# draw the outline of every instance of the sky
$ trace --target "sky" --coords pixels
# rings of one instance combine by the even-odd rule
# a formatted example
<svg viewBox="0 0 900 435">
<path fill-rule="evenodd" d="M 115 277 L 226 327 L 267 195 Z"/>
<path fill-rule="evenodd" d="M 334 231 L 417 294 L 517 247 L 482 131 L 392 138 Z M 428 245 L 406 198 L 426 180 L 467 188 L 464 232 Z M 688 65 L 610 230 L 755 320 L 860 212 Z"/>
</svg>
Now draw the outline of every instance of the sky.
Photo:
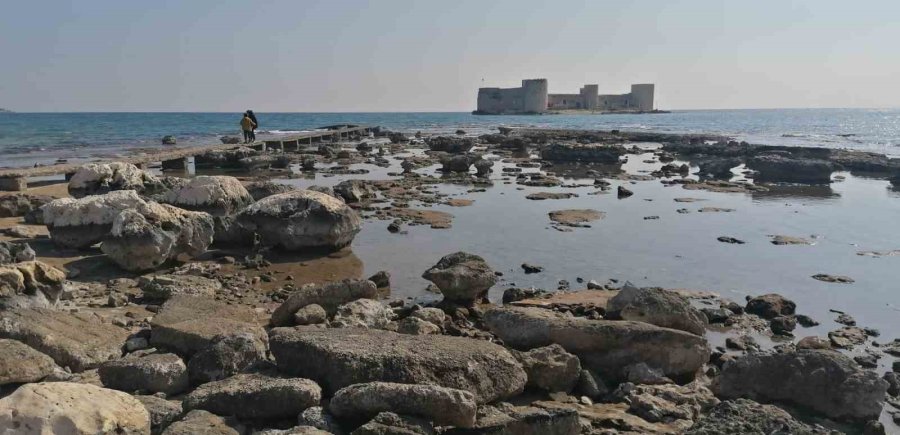
<svg viewBox="0 0 900 435">
<path fill-rule="evenodd" d="M 814 107 L 900 107 L 900 0 L 755 0 L 536 1 L 532 0 L 376 1 L 336 0 L 234 1 L 230 0 L 78 1 L 46 0 L 6 3 L 0 23 L 0 107 L 18 111 L 240 111 L 249 106 L 260 112 L 469 111 L 475 108 L 478 87 L 516 87 L 523 78 L 548 78 L 551 92 L 574 93 L 585 83 L 598 83 L 601 93 L 626 93 L 631 83 L 655 83 L 658 109 L 712 109 Z"/>
</svg>

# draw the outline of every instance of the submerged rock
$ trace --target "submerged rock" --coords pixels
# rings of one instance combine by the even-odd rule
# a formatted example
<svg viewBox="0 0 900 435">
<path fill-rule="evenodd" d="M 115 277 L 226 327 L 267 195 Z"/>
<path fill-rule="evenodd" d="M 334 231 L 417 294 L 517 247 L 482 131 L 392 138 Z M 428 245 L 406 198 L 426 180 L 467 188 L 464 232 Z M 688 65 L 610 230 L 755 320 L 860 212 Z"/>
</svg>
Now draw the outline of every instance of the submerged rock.
<svg viewBox="0 0 900 435">
<path fill-rule="evenodd" d="M 716 389 L 719 396 L 727 398 L 746 398 L 765 401 L 781 401 L 801 406 L 831 418 L 859 420 L 877 419 L 881 412 L 888 385 L 875 372 L 860 369 L 852 359 L 836 352 L 825 350 L 797 350 L 799 351 L 771 354 L 761 353 L 749 354 L 725 364 L 717 380 Z"/>
<path fill-rule="evenodd" d="M 356 234 L 360 231 L 361 221 L 358 214 L 338 199 L 322 193 L 306 190 L 297 190 L 267 197 L 253 204 L 238 215 L 238 223 L 248 231 L 256 232 L 260 237 L 261 243 L 266 246 L 276 246 L 291 250 L 314 248 L 338 249 L 350 244 Z"/>
<path fill-rule="evenodd" d="M 460 427 L 470 427 L 475 424 L 476 408 L 475 396 L 468 391 L 432 385 L 405 384 L 385 382 L 373 382 L 351 385 L 338 390 L 331 400 L 329 408 L 335 416 L 357 420 L 371 418 L 382 412 L 388 411 L 400 414 L 424 417 L 438 425 L 448 425 Z"/>
<path fill-rule="evenodd" d="M 165 196 L 162 202 L 189 210 L 206 212 L 214 216 L 232 215 L 252 203 L 254 199 L 238 179 L 228 176 L 197 176 L 190 179 L 185 185 L 171 191 Z"/>
<path fill-rule="evenodd" d="M 435 385 L 469 391 L 475 395 L 479 404 L 518 395 L 523 390 L 527 376 L 517 361 L 502 347 L 485 341 L 440 335 L 426 336 L 405 335 L 386 331 L 348 328 L 340 329 L 276 328 L 271 331 L 270 345 L 280 371 L 288 375 L 305 377 L 318 381 L 328 393 L 332 393 L 349 385 L 376 381 Z"/>
<path fill-rule="evenodd" d="M 610 299 L 607 305 L 607 317 L 643 322 L 663 327 L 682 330 L 701 336 L 705 334 L 707 321 L 704 315 L 695 308 L 684 298 L 678 294 L 659 288 L 637 288 L 629 282 L 624 285 L 617 295 Z"/>
<path fill-rule="evenodd" d="M 40 434 L 70 433 L 108 435 L 142 435 L 150 433 L 150 417 L 143 404 L 129 394 L 86 384 L 63 382 L 25 384 L 10 395 L 0 400 L 0 433 L 22 433 L 27 427 L 27 433 Z"/>
<path fill-rule="evenodd" d="M 285 301 L 273 312 L 270 322 L 272 326 L 288 326 L 293 324 L 294 315 L 299 309 L 312 304 L 316 304 L 322 307 L 327 313 L 332 315 L 336 313 L 339 306 L 355 300 L 364 298 L 369 299 L 375 298 L 377 294 L 377 288 L 373 282 L 366 280 L 343 280 L 343 281 L 320 284 L 311 283 L 305 285 L 291 293 Z"/>
<path fill-rule="evenodd" d="M 561 313 L 541 308 L 501 307 L 486 311 L 484 320 L 489 329 L 500 337 L 507 345 L 520 349 L 531 349 L 556 343 L 562 346 L 566 351 L 577 355 L 584 367 L 622 380 L 625 376 L 624 369 L 631 364 L 642 362 L 672 378 L 692 378 L 699 368 L 708 360 L 710 352 L 705 338 L 682 331 L 660 327 L 640 322 L 599 320 L 567 316 Z"/>
<path fill-rule="evenodd" d="M 464 252 L 457 252 L 443 257 L 421 276 L 436 285 L 447 300 L 465 303 L 471 303 L 481 297 L 485 296 L 487 292 L 497 281 L 497 277 L 494 272 L 482 257 Z"/>
<path fill-rule="evenodd" d="M 239 374 L 223 380 L 203 384 L 186 396 L 182 404 L 184 409 L 188 411 L 198 409 L 209 411 L 219 415 L 257 419 L 294 418 L 307 408 L 318 405 L 321 398 L 321 389 L 315 382 L 300 378 L 278 378 L 257 374 Z"/>
</svg>

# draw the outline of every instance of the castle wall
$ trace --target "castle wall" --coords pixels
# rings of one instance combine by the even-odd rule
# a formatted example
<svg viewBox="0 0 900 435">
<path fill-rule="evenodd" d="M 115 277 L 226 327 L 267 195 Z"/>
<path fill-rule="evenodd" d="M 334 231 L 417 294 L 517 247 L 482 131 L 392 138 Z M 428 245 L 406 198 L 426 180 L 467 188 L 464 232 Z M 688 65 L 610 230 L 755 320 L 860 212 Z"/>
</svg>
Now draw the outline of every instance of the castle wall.
<svg viewBox="0 0 900 435">
<path fill-rule="evenodd" d="M 548 94 L 548 82 L 545 78 L 522 80 L 522 86 L 518 88 L 480 88 L 478 95 L 478 112 L 492 114 L 542 113 L 548 110 L 645 111 L 653 111 L 655 84 L 632 84 L 630 93 L 614 95 L 598 95 L 598 84 L 584 85 L 577 94 Z"/>
<path fill-rule="evenodd" d="M 622 94 L 618 95 L 598 95 L 598 110 L 628 110 L 633 109 L 631 102 L 631 94 Z"/>
<path fill-rule="evenodd" d="M 541 113 L 546 111 L 548 106 L 548 81 L 545 79 L 531 79 L 522 81 L 523 105 L 522 112 L 527 113 Z"/>
<path fill-rule="evenodd" d="M 581 94 L 548 94 L 548 108 L 551 109 L 561 110 L 570 109 L 580 109 L 584 108 Z"/>
<path fill-rule="evenodd" d="M 637 110 L 644 111 L 652 111 L 654 108 L 654 100 L 655 84 L 632 84 L 631 89 L 632 103 Z"/>
<path fill-rule="evenodd" d="M 478 94 L 478 112 L 492 114 L 539 113 L 545 112 L 547 108 L 548 84 L 546 79 L 530 79 L 522 81 L 522 87 L 516 88 L 480 88 Z"/>
</svg>

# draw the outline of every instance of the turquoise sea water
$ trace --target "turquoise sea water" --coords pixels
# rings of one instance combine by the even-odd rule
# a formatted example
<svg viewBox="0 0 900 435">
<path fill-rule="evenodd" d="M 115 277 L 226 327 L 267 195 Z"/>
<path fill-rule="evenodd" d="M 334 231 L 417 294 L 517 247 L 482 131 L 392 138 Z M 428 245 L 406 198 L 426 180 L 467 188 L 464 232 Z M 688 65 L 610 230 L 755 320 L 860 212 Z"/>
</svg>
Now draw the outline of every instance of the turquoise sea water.
<svg viewBox="0 0 900 435">
<path fill-rule="evenodd" d="M 670 132 L 720 133 L 756 143 L 853 148 L 900 155 L 900 109 L 762 109 L 758 110 L 726 110 L 676 111 L 668 114 L 614 115 L 479 116 L 463 113 L 258 113 L 262 134 L 282 134 L 342 123 L 377 125 L 400 131 L 447 132 L 463 129 L 472 134 L 495 131 L 498 126 L 514 126 L 638 130 Z M 49 163 L 58 158 L 75 159 L 128 153 L 138 148 L 159 147 L 161 136 L 172 135 L 178 137 L 178 146 L 216 143 L 221 135 L 239 135 L 240 112 L 232 113 L 0 113 L 0 166 L 28 166 L 38 163 Z"/>
</svg>

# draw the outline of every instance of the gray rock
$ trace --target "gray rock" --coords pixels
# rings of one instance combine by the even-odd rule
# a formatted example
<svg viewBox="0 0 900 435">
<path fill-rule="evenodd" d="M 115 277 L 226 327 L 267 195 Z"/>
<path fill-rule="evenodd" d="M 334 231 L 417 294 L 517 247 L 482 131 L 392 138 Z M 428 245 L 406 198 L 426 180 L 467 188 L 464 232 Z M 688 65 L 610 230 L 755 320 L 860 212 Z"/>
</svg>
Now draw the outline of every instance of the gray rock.
<svg viewBox="0 0 900 435">
<path fill-rule="evenodd" d="M 335 434 L 343 434 L 343 430 L 334 417 L 327 413 L 323 407 L 319 406 L 313 406 L 303 411 L 298 418 L 298 425 L 314 427 L 327 432 Z"/>
<path fill-rule="evenodd" d="M 435 431 L 433 425 L 428 421 L 424 419 L 410 416 L 403 416 L 389 412 L 382 412 L 365 424 L 353 431 L 350 435 L 434 435 Z"/>
<path fill-rule="evenodd" d="M 751 434 L 790 434 L 803 435 L 830 434 L 831 432 L 823 428 L 811 426 L 796 420 L 784 410 L 772 405 L 764 405 L 745 399 L 737 399 L 722 402 L 713 408 L 711 412 L 695 423 L 684 435 L 692 435 Z"/>
<path fill-rule="evenodd" d="M 291 185 L 278 183 L 268 180 L 264 181 L 253 182 L 244 186 L 255 201 L 257 201 L 266 197 L 278 194 L 297 190 L 297 188 Z"/>
<path fill-rule="evenodd" d="M 0 386 L 12 384 L 38 382 L 52 373 L 57 367 L 52 358 L 18 341 L 6 339 L 0 339 Z"/>
<path fill-rule="evenodd" d="M 429 322 L 438 326 L 442 326 L 445 321 L 446 315 L 442 310 L 438 308 L 426 307 L 413 311 L 410 315 L 410 317 L 417 318 Z"/>
<path fill-rule="evenodd" d="M 185 415 L 182 419 L 169 425 L 162 433 L 162 435 L 241 435 L 245 432 L 245 428 L 236 421 L 230 418 L 224 418 L 203 410 L 192 410 Z"/>
<path fill-rule="evenodd" d="M 626 283 L 616 296 L 610 299 L 607 305 L 607 317 L 643 322 L 663 327 L 682 330 L 701 336 L 705 334 L 706 318 L 684 298 L 676 293 L 659 288 L 637 288 L 630 283 Z"/>
<path fill-rule="evenodd" d="M 623 369 L 627 381 L 636 384 L 644 384 L 655 385 L 671 383 L 674 382 L 662 374 L 661 371 L 652 368 L 642 362 L 631 364 Z"/>
<path fill-rule="evenodd" d="M 200 384 L 223 379 L 237 374 L 266 360 L 267 344 L 256 334 L 245 332 L 234 332 L 226 335 L 215 336 L 211 341 L 211 345 L 193 355 L 187 365 L 189 378 L 192 384 Z"/>
<path fill-rule="evenodd" d="M 621 400 L 629 404 L 628 411 L 652 423 L 675 423 L 680 427 L 686 427 L 720 402 L 708 388 L 695 381 L 683 386 L 675 384 L 643 385 L 621 384 L 614 394 Z"/>
<path fill-rule="evenodd" d="M 256 339 L 258 346 L 264 347 L 267 340 L 266 332 L 259 324 L 259 315 L 251 308 L 244 305 L 231 305 L 211 299 L 196 296 L 176 295 L 161 306 L 159 312 L 153 317 L 150 343 L 155 347 L 171 350 L 183 356 L 190 356 L 210 346 L 221 336 L 248 334 Z"/>
<path fill-rule="evenodd" d="M 359 299 L 340 306 L 331 322 L 331 326 L 337 328 L 348 328 L 357 327 L 364 328 L 385 329 L 392 321 L 394 314 L 390 308 L 377 301 L 370 299 Z"/>
<path fill-rule="evenodd" d="M 167 427 L 181 417 L 182 413 L 182 408 L 180 402 L 172 401 L 150 395 L 139 395 L 134 397 L 143 404 L 149 414 L 152 434 L 159 434 Z"/>
<path fill-rule="evenodd" d="M 789 300 L 778 294 L 768 294 L 756 297 L 749 300 L 745 308 L 746 313 L 754 314 L 766 319 L 771 319 L 780 316 L 789 316 L 795 314 L 796 305 L 793 301 Z"/>
<path fill-rule="evenodd" d="M 320 284 L 308 284 L 293 292 L 273 313 L 270 322 L 272 326 L 287 326 L 293 324 L 293 316 L 300 309 L 311 304 L 320 305 L 329 314 L 335 314 L 339 306 L 352 301 L 363 298 L 371 299 L 377 296 L 377 289 L 375 284 L 367 280 L 345 280 L 343 281 Z"/>
<path fill-rule="evenodd" d="M 297 190 L 267 197 L 251 205 L 238 215 L 238 223 L 249 231 L 254 231 L 260 236 L 262 244 L 266 246 L 277 246 L 290 250 L 297 250 L 313 248 L 337 249 L 349 245 L 361 227 L 361 221 L 357 213 L 342 202 L 326 194 L 305 190 Z"/>
<path fill-rule="evenodd" d="M 441 334 L 441 328 L 433 323 L 423 320 L 419 318 L 410 316 L 397 322 L 397 332 L 404 334 L 418 335 Z"/>
<path fill-rule="evenodd" d="M 516 395 L 523 390 L 527 376 L 517 361 L 502 347 L 485 341 L 445 336 L 414 336 L 379 330 L 351 329 L 275 328 L 270 333 L 270 345 L 280 371 L 289 375 L 306 377 L 320 382 L 324 389 L 331 393 L 349 385 L 374 381 L 437 385 L 472 392 L 480 404 Z"/>
<path fill-rule="evenodd" d="M 836 352 L 824 350 L 797 350 L 799 351 L 773 354 L 759 353 L 749 354 L 725 364 L 717 381 L 717 395 L 727 398 L 747 398 L 755 400 L 788 402 L 818 412 L 830 418 L 859 420 L 876 419 L 881 412 L 888 385 L 873 372 L 860 369 L 852 359 Z"/>
<path fill-rule="evenodd" d="M 470 166 L 482 159 L 481 156 L 474 154 L 466 153 L 466 154 L 446 156 L 441 157 L 442 171 L 448 173 L 450 172 L 465 173 L 469 172 Z"/>
<path fill-rule="evenodd" d="M 480 411 L 475 427 L 470 429 L 460 428 L 451 428 L 443 433 L 447 435 L 562 435 L 576 435 L 582 432 L 578 413 L 573 409 L 544 409 L 527 406 L 507 406 L 502 409 L 496 408 L 488 408 Z"/>
<path fill-rule="evenodd" d="M 200 169 L 219 168 L 241 168 L 240 161 L 245 158 L 257 155 L 257 151 L 247 147 L 238 147 L 238 148 L 227 150 L 212 150 L 200 155 L 195 156 L 195 167 Z"/>
<path fill-rule="evenodd" d="M 581 370 L 579 376 L 575 391 L 578 395 L 585 396 L 596 399 L 609 393 L 609 390 L 603 380 L 588 370 Z"/>
<path fill-rule="evenodd" d="M 53 197 L 45 195 L 38 195 L 27 193 L 11 193 L 0 196 L 0 218 L 9 217 L 21 217 L 30 215 L 39 210 L 45 204 L 53 200 Z"/>
<path fill-rule="evenodd" d="M 294 324 L 299 325 L 309 325 L 327 323 L 327 313 L 323 307 L 317 304 L 311 304 L 297 310 L 297 311 L 294 315 Z"/>
<path fill-rule="evenodd" d="M 453 154 L 464 153 L 472 149 L 475 145 L 475 139 L 468 137 L 438 136 L 425 138 L 425 141 L 431 151 L 436 151 L 445 152 Z"/>
<path fill-rule="evenodd" d="M 556 161 L 572 161 L 606 163 L 618 163 L 620 156 L 626 155 L 626 149 L 620 145 L 609 145 L 593 144 L 587 145 L 563 143 L 549 145 L 541 149 L 541 157 L 543 160 Z"/>
<path fill-rule="evenodd" d="M 240 418 L 261 419 L 294 418 L 307 408 L 318 405 L 321 398 L 321 389 L 315 382 L 300 378 L 277 378 L 256 374 L 239 374 L 223 380 L 211 382 L 200 386 L 185 397 L 182 405 L 185 410 L 203 409 L 219 415 L 234 416 Z"/>
<path fill-rule="evenodd" d="M 889 386 L 887 393 L 890 395 L 895 397 L 900 396 L 900 375 L 896 372 L 888 372 L 884 374 L 883 379 L 888 382 Z"/>
<path fill-rule="evenodd" d="M 128 336 L 128 332 L 116 326 L 99 322 L 95 316 L 44 309 L 22 309 L 18 310 L 0 311 L 0 337 L 17 340 L 49 356 L 61 367 L 69 367 L 74 373 L 98 367 L 101 363 L 121 357 L 124 343 Z"/>
<path fill-rule="evenodd" d="M 747 167 L 757 172 L 754 179 L 763 182 L 777 182 L 823 184 L 831 183 L 831 173 L 839 168 L 833 163 L 828 161 L 805 158 L 791 158 L 778 155 L 758 155 L 746 160 Z"/>
<path fill-rule="evenodd" d="M 150 417 L 142 403 L 126 393 L 81 383 L 58 382 L 24 384 L 10 395 L 0 399 L 0 433 L 7 434 L 87 434 L 110 435 L 142 435 L 150 433 Z"/>
<path fill-rule="evenodd" d="M 214 216 L 232 215 L 254 202 L 254 199 L 238 179 L 228 176 L 197 176 L 192 178 L 184 185 L 169 192 L 164 198 L 162 202 L 189 210 L 206 212 Z"/>
<path fill-rule="evenodd" d="M 140 391 L 145 391 L 153 393 L 160 392 L 168 394 L 176 394 L 188 389 L 188 377 L 187 368 L 183 361 L 177 355 L 169 353 L 159 353 L 133 358 L 126 358 L 108 362 L 100 366 L 98 373 L 101 381 L 105 387 L 129 392 Z"/>
<path fill-rule="evenodd" d="M 331 435 L 331 433 L 311 426 L 298 426 L 288 429 L 268 429 L 260 431 L 254 431 L 252 435 Z"/>
<path fill-rule="evenodd" d="M 431 385 L 422 385 L 381 382 L 371 382 L 344 387 L 336 392 L 330 402 L 329 409 L 337 417 L 354 419 L 371 418 L 382 412 L 394 412 L 400 414 L 424 417 L 432 421 L 437 425 L 449 425 L 461 427 L 471 427 L 475 421 L 477 407 L 474 395 L 467 391 Z"/>
<path fill-rule="evenodd" d="M 432 282 L 439 288 L 446 299 L 463 303 L 470 303 L 485 295 L 490 288 L 496 283 L 497 278 L 494 272 L 482 257 L 464 252 L 457 252 L 441 258 L 439 262 L 426 271 L 422 277 Z"/>
<path fill-rule="evenodd" d="M 379 271 L 367 279 L 372 282 L 379 288 L 390 288 L 390 278 L 391 276 L 389 272 L 385 271 Z"/>
<path fill-rule="evenodd" d="M 581 365 L 578 357 L 567 352 L 558 343 L 544 347 L 536 348 L 526 352 L 513 352 L 513 354 L 522 365 L 528 377 L 527 386 L 553 392 L 570 392 L 576 384 L 581 373 Z"/>
<path fill-rule="evenodd" d="M 375 194 L 375 190 L 362 180 L 346 180 L 337 184 L 332 188 L 335 195 L 341 198 L 347 203 L 357 203 L 369 199 L 374 198 Z"/>
<path fill-rule="evenodd" d="M 489 175 L 492 171 L 492 166 L 493 168 L 494 163 L 493 161 L 484 159 L 480 159 L 474 163 L 477 172 L 476 175 L 480 177 L 485 177 Z"/>
<path fill-rule="evenodd" d="M 33 261 L 35 258 L 35 253 L 28 243 L 22 242 L 16 242 L 0 241 L 0 264 L 5 264 L 29 261 Z"/>
<path fill-rule="evenodd" d="M 221 283 L 217 280 L 194 275 L 177 275 L 169 274 L 165 275 L 142 276 L 138 280 L 138 284 L 143 292 L 145 298 L 153 300 L 167 300 L 174 295 L 179 294 L 198 296 L 213 297 L 222 289 Z"/>
<path fill-rule="evenodd" d="M 0 265 L 0 310 L 20 308 L 46 308 L 56 305 L 62 295 L 66 290 L 66 274 L 62 271 L 41 261 L 27 261 L 18 263 Z"/>
<path fill-rule="evenodd" d="M 565 350 L 578 356 L 583 367 L 602 373 L 616 379 L 624 379 L 623 369 L 630 364 L 642 362 L 674 379 L 691 379 L 700 367 L 709 360 L 710 351 L 706 339 L 683 331 L 660 327 L 640 322 L 597 320 L 569 316 L 543 308 L 501 307 L 488 310 L 484 316 L 485 325 L 508 345 L 518 349 L 531 349 L 556 343 L 562 346 Z"/>
</svg>

